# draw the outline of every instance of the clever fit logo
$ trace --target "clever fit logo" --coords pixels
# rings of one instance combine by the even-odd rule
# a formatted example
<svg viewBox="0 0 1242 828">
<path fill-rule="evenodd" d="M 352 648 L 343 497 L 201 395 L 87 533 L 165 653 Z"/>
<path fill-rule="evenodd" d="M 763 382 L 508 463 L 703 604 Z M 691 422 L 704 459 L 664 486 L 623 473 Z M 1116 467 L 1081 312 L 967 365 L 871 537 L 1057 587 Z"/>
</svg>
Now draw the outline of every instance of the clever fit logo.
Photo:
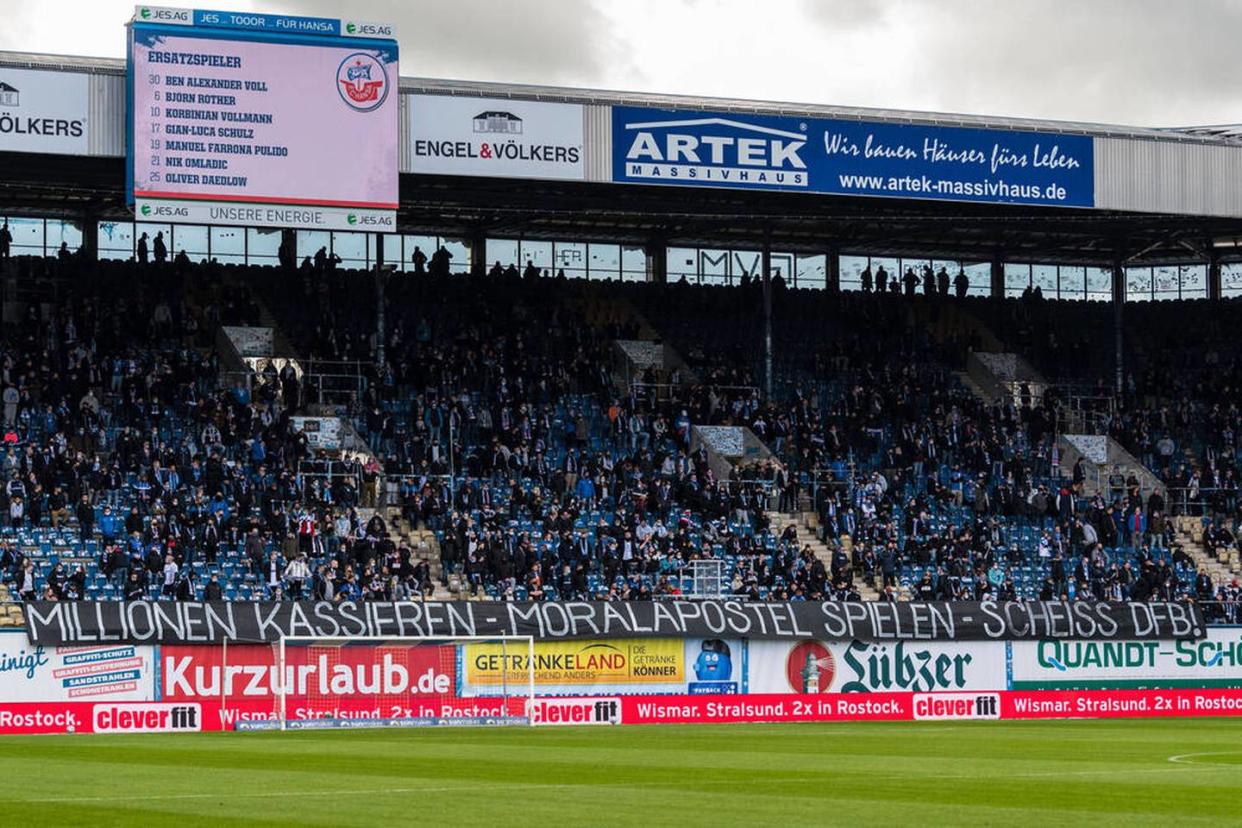
<svg viewBox="0 0 1242 828">
<path fill-rule="evenodd" d="M 999 705 L 1000 698 L 998 693 L 970 694 L 915 694 L 914 699 L 914 719 L 919 720 L 995 720 L 1000 718 Z"/>
<path fill-rule="evenodd" d="M 532 725 L 603 725 L 618 724 L 622 721 L 620 697 L 584 698 L 538 699 L 528 703 L 529 717 Z"/>
<path fill-rule="evenodd" d="M 197 732 L 201 730 L 201 706 L 197 704 L 175 704 L 138 703 L 134 704 L 96 704 L 94 708 L 94 732 L 131 732 L 135 733 L 174 732 Z"/>
</svg>

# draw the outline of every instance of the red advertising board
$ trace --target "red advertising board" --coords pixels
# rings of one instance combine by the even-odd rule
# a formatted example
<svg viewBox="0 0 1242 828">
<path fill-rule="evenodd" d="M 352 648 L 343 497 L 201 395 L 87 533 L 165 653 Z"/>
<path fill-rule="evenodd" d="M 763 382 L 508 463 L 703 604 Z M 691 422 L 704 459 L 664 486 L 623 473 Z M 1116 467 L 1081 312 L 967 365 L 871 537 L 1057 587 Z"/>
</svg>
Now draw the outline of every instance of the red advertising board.
<svg viewBox="0 0 1242 828">
<path fill-rule="evenodd" d="M 165 700 L 219 698 L 242 700 L 276 699 L 280 688 L 286 689 L 288 703 L 359 698 L 399 700 L 414 697 L 456 696 L 456 650 L 455 646 L 286 647 L 283 674 L 279 666 L 279 648 L 266 645 L 239 645 L 226 648 L 187 646 L 165 646 L 160 649 L 160 697 Z"/>
<path fill-rule="evenodd" d="M 707 695 L 537 698 L 529 714 L 537 725 L 635 724 L 726 724 L 731 723 L 1108 718 L 1242 715 L 1242 689 L 1171 689 L 1167 690 L 1008 691 L 969 693 L 926 693 L 711 696 Z M 204 696 L 157 702 L 35 702 L 0 704 L 0 734 L 186 732 L 232 730 L 238 721 L 271 720 L 275 715 L 270 698 L 228 699 Z M 420 702 L 418 712 L 377 710 L 376 705 L 339 703 L 332 711 L 343 718 L 388 718 L 413 715 L 443 718 L 489 718 L 524 714 L 524 699 L 511 698 L 442 698 Z M 289 717 L 305 719 L 333 715 L 316 709 L 293 708 Z"/>
</svg>

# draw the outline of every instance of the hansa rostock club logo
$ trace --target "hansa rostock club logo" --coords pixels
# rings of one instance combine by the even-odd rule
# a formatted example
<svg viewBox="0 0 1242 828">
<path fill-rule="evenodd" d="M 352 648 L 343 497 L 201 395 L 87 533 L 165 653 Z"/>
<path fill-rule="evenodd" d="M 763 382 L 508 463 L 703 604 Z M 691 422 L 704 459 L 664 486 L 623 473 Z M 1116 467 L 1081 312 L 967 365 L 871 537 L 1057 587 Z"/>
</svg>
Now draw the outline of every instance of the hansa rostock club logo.
<svg viewBox="0 0 1242 828">
<path fill-rule="evenodd" d="M 382 62 L 374 55 L 363 52 L 357 52 L 347 56 L 338 67 L 337 76 L 337 87 L 343 101 L 352 108 L 361 112 L 371 111 L 381 106 L 387 97 L 389 85 L 386 68 Z"/>
</svg>

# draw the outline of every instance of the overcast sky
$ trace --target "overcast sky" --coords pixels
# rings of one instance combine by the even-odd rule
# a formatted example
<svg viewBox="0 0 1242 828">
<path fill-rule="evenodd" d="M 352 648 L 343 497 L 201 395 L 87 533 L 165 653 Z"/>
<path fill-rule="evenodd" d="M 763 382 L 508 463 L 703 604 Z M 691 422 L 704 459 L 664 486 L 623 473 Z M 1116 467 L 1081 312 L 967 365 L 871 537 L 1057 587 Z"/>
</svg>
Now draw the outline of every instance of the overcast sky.
<svg viewBox="0 0 1242 828">
<path fill-rule="evenodd" d="M 1238 58 L 1242 0 L 258 0 L 203 0 L 204 8 L 297 13 L 393 22 L 398 26 L 404 75 L 765 99 L 769 100 L 1079 120 L 1151 126 L 1242 122 L 1242 61 Z M 124 49 L 123 25 L 135 5 L 124 0 L 2 0 L 6 11 L 0 49 L 121 57 Z"/>
</svg>

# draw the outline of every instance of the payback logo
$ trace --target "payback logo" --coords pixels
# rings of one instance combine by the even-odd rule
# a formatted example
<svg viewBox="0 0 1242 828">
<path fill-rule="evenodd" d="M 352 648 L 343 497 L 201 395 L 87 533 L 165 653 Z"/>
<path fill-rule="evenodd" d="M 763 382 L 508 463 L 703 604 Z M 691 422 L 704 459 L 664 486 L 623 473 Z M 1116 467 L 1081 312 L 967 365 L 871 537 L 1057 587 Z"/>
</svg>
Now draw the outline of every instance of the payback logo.
<svg viewBox="0 0 1242 828">
<path fill-rule="evenodd" d="M 352 108 L 361 112 L 371 111 L 381 106 L 387 97 L 389 84 L 386 70 L 382 62 L 373 55 L 359 52 L 347 56 L 338 67 L 337 76 L 338 90 L 343 101 Z"/>
</svg>

